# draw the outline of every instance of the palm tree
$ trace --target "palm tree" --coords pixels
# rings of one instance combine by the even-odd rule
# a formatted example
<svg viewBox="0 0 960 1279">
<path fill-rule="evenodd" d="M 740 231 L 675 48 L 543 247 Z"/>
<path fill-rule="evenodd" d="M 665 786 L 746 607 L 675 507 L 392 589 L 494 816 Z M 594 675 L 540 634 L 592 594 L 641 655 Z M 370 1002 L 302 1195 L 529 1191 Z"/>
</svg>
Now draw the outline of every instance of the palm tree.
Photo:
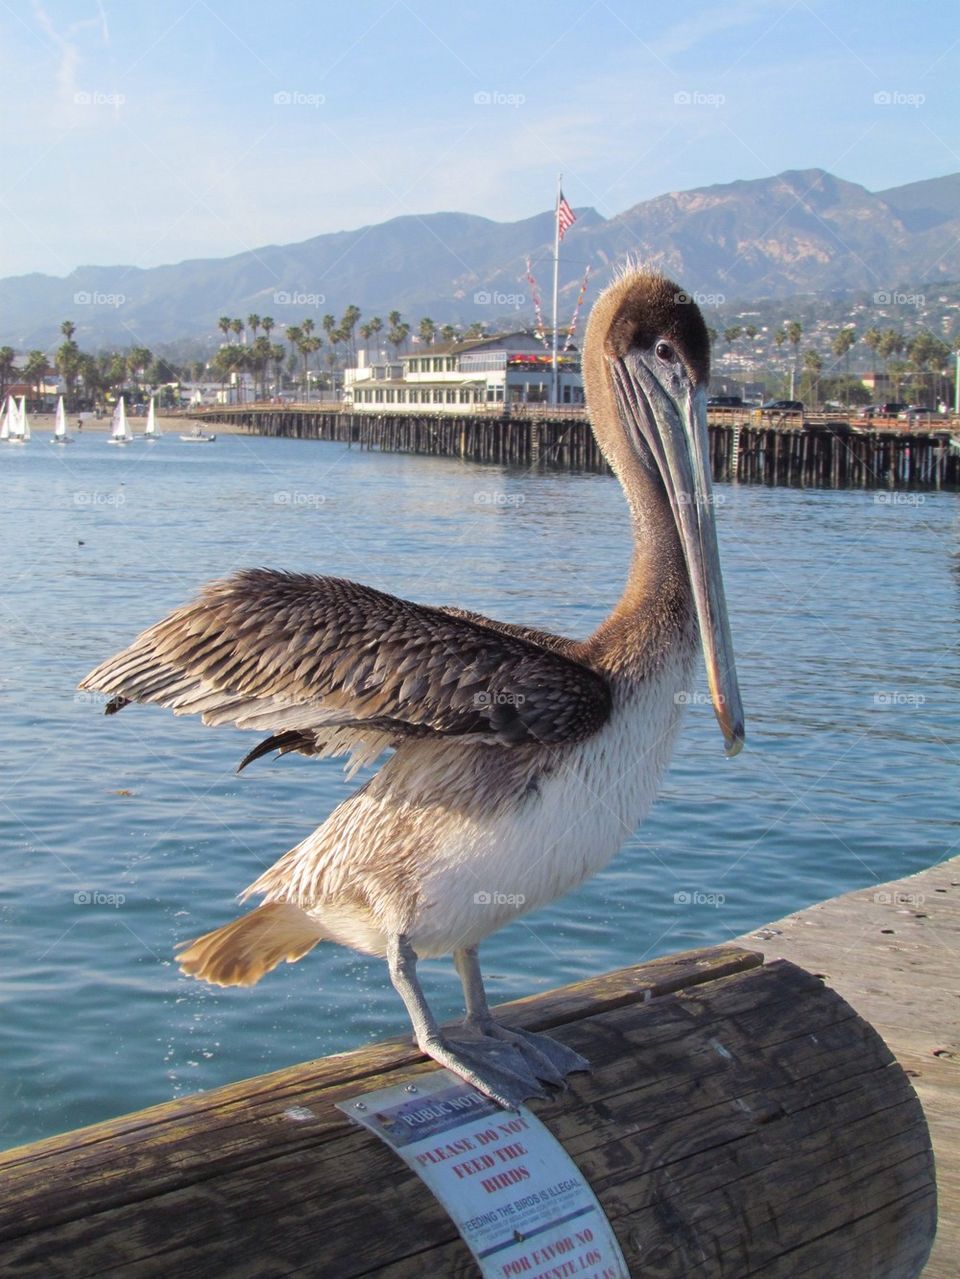
<svg viewBox="0 0 960 1279">
<path fill-rule="evenodd" d="M 260 395 L 265 399 L 265 387 L 266 373 L 271 357 L 271 345 L 267 337 L 263 336 L 256 338 L 249 352 L 249 364 L 254 376 L 254 390 L 255 398 L 258 398 L 257 386 L 259 381 Z"/>
<path fill-rule="evenodd" d="M 66 320 L 61 323 L 60 329 L 61 333 L 68 342 L 72 340 L 77 327 L 70 320 Z"/>
<path fill-rule="evenodd" d="M 804 354 L 803 364 L 804 372 L 809 377 L 814 406 L 818 404 L 819 388 L 819 380 L 823 367 L 823 359 L 816 350 L 808 349 Z"/>
<path fill-rule="evenodd" d="M 270 358 L 274 365 L 277 393 L 279 394 L 282 390 L 282 378 L 283 364 L 286 354 L 282 344 L 272 344 L 270 348 L 271 355 Z"/>
<path fill-rule="evenodd" d="M 231 329 L 232 323 L 231 318 L 227 316 L 221 316 L 218 321 L 218 326 L 222 333 L 225 341 Z"/>
<path fill-rule="evenodd" d="M 66 387 L 67 408 L 72 409 L 74 405 L 75 389 L 76 382 L 81 370 L 81 354 L 77 344 L 70 337 L 57 350 L 55 358 L 55 366 L 59 374 L 63 377 Z M 69 325 L 72 331 L 75 326 Z"/>
<path fill-rule="evenodd" d="M 348 358 L 352 358 L 355 363 L 355 348 L 354 331 L 361 314 L 360 308 L 353 304 L 349 304 L 346 308 L 340 324 L 340 333 L 348 348 Z"/>
<path fill-rule="evenodd" d="M 850 397 L 849 378 L 849 353 L 857 339 L 855 330 L 851 327 L 845 327 L 838 332 L 832 343 L 832 352 L 839 359 L 844 357 L 846 374 L 845 391 L 845 404 L 849 408 Z"/>
<path fill-rule="evenodd" d="M 104 392 L 107 388 L 102 369 L 95 357 L 86 353 L 81 353 L 78 362 L 78 380 L 82 381 L 86 398 L 96 401 L 102 398 Z"/>
<path fill-rule="evenodd" d="M 290 345 L 290 352 L 291 362 L 293 362 L 297 348 L 304 335 L 300 326 L 295 325 L 286 327 L 285 334 L 286 339 Z"/>
<path fill-rule="evenodd" d="M 878 352 L 884 363 L 884 375 L 889 379 L 892 375 L 890 364 L 891 357 L 895 355 L 899 356 L 906 347 L 904 336 L 889 328 L 882 333 L 878 346 Z M 899 396 L 899 381 L 898 379 L 894 399 Z M 905 372 L 905 365 L 900 376 Z"/>
<path fill-rule="evenodd" d="M 376 340 L 383 329 L 383 320 L 378 316 L 374 316 L 369 322 L 367 327 L 371 336 Z M 375 347 L 375 356 L 379 353 Z M 380 346 L 377 341 L 377 348 Z"/>
<path fill-rule="evenodd" d="M 395 349 L 395 359 L 399 356 L 400 350 L 407 342 L 410 332 L 410 325 L 405 322 L 399 322 L 392 325 L 387 335 L 387 340 Z"/>
<path fill-rule="evenodd" d="M 242 356 L 242 348 L 232 344 L 219 347 L 211 363 L 211 368 L 214 374 L 220 382 L 222 391 L 222 396 L 225 400 L 225 392 L 226 384 L 232 374 L 236 372 L 238 355 Z"/>
<path fill-rule="evenodd" d="M 888 360 L 886 364 L 886 374 L 893 389 L 893 400 L 899 400 L 902 384 L 911 367 L 903 360 Z"/>
<path fill-rule="evenodd" d="M 308 389 L 306 383 L 307 361 L 315 347 L 310 347 L 305 354 L 304 349 L 304 342 L 312 342 L 315 329 L 315 323 L 314 319 L 308 316 L 300 324 L 301 337 L 297 344 L 298 349 L 301 355 L 305 356 L 304 369 L 304 387 L 305 393 Z"/>
<path fill-rule="evenodd" d="M 933 384 L 934 377 L 941 374 L 950 358 L 950 348 L 928 330 L 922 330 L 911 341 L 907 348 L 907 356 L 911 367 L 915 370 L 917 383 L 922 387 L 924 374 L 929 373 L 931 378 L 930 399 L 938 398 L 938 390 Z"/>
<path fill-rule="evenodd" d="M 874 378 L 874 386 L 876 383 L 876 359 L 880 343 L 882 339 L 882 334 L 880 330 L 875 327 L 871 327 L 863 335 L 862 339 L 864 343 L 870 351 L 873 358 L 872 364 L 873 364 L 872 370 Z"/>
<path fill-rule="evenodd" d="M 318 336 L 308 336 L 301 337 L 298 347 L 303 357 L 303 376 L 304 398 L 308 398 L 309 390 L 308 378 L 309 366 L 309 357 L 322 346 L 322 339 Z"/>
<path fill-rule="evenodd" d="M 261 321 L 261 326 L 268 339 L 272 330 L 275 326 L 275 322 L 272 316 L 264 316 Z"/>
<path fill-rule="evenodd" d="M 421 339 L 426 345 L 430 345 L 434 342 L 436 335 L 436 325 L 430 317 L 425 317 L 420 320 L 418 328 L 418 332 Z"/>
<path fill-rule="evenodd" d="M 104 357 L 106 362 L 105 372 L 108 386 L 118 395 L 122 392 L 128 376 L 128 367 L 126 357 L 118 353 L 114 353 Z"/>
<path fill-rule="evenodd" d="M 43 380 L 50 371 L 50 366 L 45 352 L 41 350 L 33 350 L 28 354 L 23 373 L 26 380 L 34 389 L 36 398 L 40 397 L 40 386 Z"/>
<path fill-rule="evenodd" d="M 798 369 L 799 351 L 799 347 L 803 332 L 803 325 L 798 321 L 789 321 L 786 326 L 786 333 L 787 339 L 794 348 L 794 365 L 796 371 Z"/>
<path fill-rule="evenodd" d="M 364 345 L 364 351 L 365 355 L 369 355 L 369 351 L 368 346 L 370 337 L 372 336 L 372 332 L 370 323 L 361 324 L 358 331 Z"/>
<path fill-rule="evenodd" d="M 728 353 L 732 347 L 732 344 L 738 340 L 742 332 L 741 326 L 732 326 L 724 329 L 723 334 L 723 339 L 727 343 Z"/>
<path fill-rule="evenodd" d="M 0 349 L 0 399 L 5 398 L 8 385 L 14 381 L 16 353 L 12 347 L 3 345 Z"/>
<path fill-rule="evenodd" d="M 261 327 L 261 317 L 254 313 L 247 316 L 246 324 L 252 332 L 255 345 L 256 342 L 258 329 Z"/>
<path fill-rule="evenodd" d="M 239 339 L 244 332 L 244 324 L 242 319 L 238 318 L 234 318 L 230 323 L 230 328 Z"/>
<path fill-rule="evenodd" d="M 457 335 L 457 329 L 451 324 L 446 324 L 441 327 L 439 331 L 439 335 L 444 342 L 452 343 Z"/>
<path fill-rule="evenodd" d="M 134 380 L 139 383 L 144 372 L 152 361 L 152 354 L 148 348 L 141 346 L 135 346 L 128 352 L 127 361 L 129 371 Z"/>
</svg>

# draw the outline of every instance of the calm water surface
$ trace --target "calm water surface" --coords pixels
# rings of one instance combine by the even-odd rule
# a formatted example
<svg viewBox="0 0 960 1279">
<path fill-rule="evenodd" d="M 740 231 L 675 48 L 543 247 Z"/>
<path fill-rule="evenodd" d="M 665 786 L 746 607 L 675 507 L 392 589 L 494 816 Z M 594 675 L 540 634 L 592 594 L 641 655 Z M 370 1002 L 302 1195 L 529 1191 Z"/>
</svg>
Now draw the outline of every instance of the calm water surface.
<svg viewBox="0 0 960 1279">
<path fill-rule="evenodd" d="M 580 636 L 594 626 L 618 595 L 629 553 L 623 504 L 616 483 L 604 477 L 519 474 L 447 461 L 352 452 L 341 445 L 223 437 L 210 449 L 165 440 L 118 449 L 89 434 L 67 449 L 52 449 L 39 433 L 29 446 L 0 452 L 4 578 L 0 598 L 3 765 L 0 775 L 0 997 L 4 1000 L 0 1144 L 10 1145 L 405 1030 L 406 1017 L 381 964 L 326 945 L 247 991 L 219 991 L 180 976 L 171 958 L 174 945 L 233 917 L 236 893 L 322 819 L 351 790 L 336 762 L 290 758 L 233 772 L 254 738 L 148 708 L 131 708 L 110 720 L 73 688 L 85 673 L 209 579 L 241 566 L 264 564 L 344 575 L 427 602 L 454 603 Z M 658 807 L 609 868 L 577 893 L 503 930 L 483 948 L 492 998 L 514 997 L 663 953 L 726 939 L 819 899 L 928 866 L 957 850 L 960 741 L 957 497 L 724 487 L 717 492 L 720 532 L 749 736 L 747 751 L 728 762 L 709 706 L 695 699 Z M 448 961 L 423 965 L 428 988 L 443 1018 L 459 1012 L 459 990 Z"/>
</svg>

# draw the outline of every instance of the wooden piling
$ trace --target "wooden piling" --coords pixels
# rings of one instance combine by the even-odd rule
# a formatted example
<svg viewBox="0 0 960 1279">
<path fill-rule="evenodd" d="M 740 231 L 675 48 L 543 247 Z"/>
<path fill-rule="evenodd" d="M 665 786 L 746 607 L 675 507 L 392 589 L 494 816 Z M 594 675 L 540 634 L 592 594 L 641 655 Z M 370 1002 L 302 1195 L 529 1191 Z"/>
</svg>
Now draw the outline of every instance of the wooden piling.
<svg viewBox="0 0 960 1279">
<path fill-rule="evenodd" d="M 734 945 L 663 958 L 507 1005 L 500 1012 L 506 1024 L 548 1030 L 592 1060 L 593 1072 L 572 1077 L 567 1092 L 531 1106 L 589 1179 L 620 1240 L 632 1273 L 655 1279 L 788 1279 L 843 1274 L 846 1279 L 912 1279 L 920 1274 L 933 1234 L 935 1195 L 929 1138 L 916 1095 L 879 1035 L 817 977 L 785 960 L 763 965 L 760 955 Z M 474 1276 L 477 1270 L 443 1210 L 415 1176 L 371 1135 L 348 1122 L 333 1103 L 435 1069 L 406 1040 L 396 1040 L 239 1083 L 0 1155 L 0 1272 L 28 1279 L 199 1275 L 256 1279 L 297 1274 L 412 1279 Z"/>
<path fill-rule="evenodd" d="M 471 414 L 374 412 L 332 407 L 243 406 L 190 411 L 206 424 L 230 423 L 261 435 L 337 441 L 377 451 L 418 453 L 500 465 L 603 472 L 607 470 L 585 415 L 567 410 L 553 417 L 549 409 L 535 413 L 528 409 Z M 863 427 L 844 419 L 829 418 L 801 421 L 798 415 L 750 417 L 725 414 L 709 421 L 710 455 L 715 478 L 776 485 L 838 487 L 898 487 L 932 489 L 960 487 L 960 434 L 953 443 L 949 431 Z"/>
</svg>

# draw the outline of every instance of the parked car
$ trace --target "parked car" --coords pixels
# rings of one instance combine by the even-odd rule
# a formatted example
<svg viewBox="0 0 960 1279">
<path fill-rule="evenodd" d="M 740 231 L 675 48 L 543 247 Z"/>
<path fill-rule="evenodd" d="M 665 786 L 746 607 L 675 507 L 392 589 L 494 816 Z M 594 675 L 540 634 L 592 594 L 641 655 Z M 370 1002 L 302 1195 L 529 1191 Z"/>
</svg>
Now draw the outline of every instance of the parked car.
<svg viewBox="0 0 960 1279">
<path fill-rule="evenodd" d="M 893 418 L 898 417 L 900 413 L 906 411 L 909 407 L 906 403 L 894 402 L 890 402 L 874 406 L 873 416 L 884 418 Z"/>
<path fill-rule="evenodd" d="M 745 407 L 743 399 L 738 396 L 727 396 L 721 395 L 708 398 L 707 403 L 707 408 L 722 409 L 740 409 Z"/>
<path fill-rule="evenodd" d="M 764 402 L 761 406 L 761 412 L 785 412 L 802 413 L 804 407 L 802 402 L 794 400 L 787 400 L 772 400 Z"/>
<path fill-rule="evenodd" d="M 902 411 L 898 414 L 898 420 L 904 420 L 910 422 L 937 420 L 942 419 L 943 415 L 939 411 L 929 407 L 923 406 L 909 406 L 906 410 Z"/>
</svg>

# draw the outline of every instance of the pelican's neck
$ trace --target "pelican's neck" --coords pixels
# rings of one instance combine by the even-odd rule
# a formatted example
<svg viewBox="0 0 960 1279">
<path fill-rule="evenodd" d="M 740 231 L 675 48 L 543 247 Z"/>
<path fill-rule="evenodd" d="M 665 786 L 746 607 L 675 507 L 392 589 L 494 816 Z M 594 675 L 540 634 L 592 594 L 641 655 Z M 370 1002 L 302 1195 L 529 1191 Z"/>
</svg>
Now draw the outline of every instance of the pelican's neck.
<svg viewBox="0 0 960 1279">
<path fill-rule="evenodd" d="M 630 508 L 633 536 L 633 554 L 623 594 L 609 616 L 586 642 L 586 656 L 593 665 L 627 680 L 643 680 L 661 669 L 668 655 L 683 647 L 695 648 L 696 626 L 689 579 L 680 539 L 669 502 L 659 477 L 632 458 L 626 465 L 615 466 Z"/>
</svg>

